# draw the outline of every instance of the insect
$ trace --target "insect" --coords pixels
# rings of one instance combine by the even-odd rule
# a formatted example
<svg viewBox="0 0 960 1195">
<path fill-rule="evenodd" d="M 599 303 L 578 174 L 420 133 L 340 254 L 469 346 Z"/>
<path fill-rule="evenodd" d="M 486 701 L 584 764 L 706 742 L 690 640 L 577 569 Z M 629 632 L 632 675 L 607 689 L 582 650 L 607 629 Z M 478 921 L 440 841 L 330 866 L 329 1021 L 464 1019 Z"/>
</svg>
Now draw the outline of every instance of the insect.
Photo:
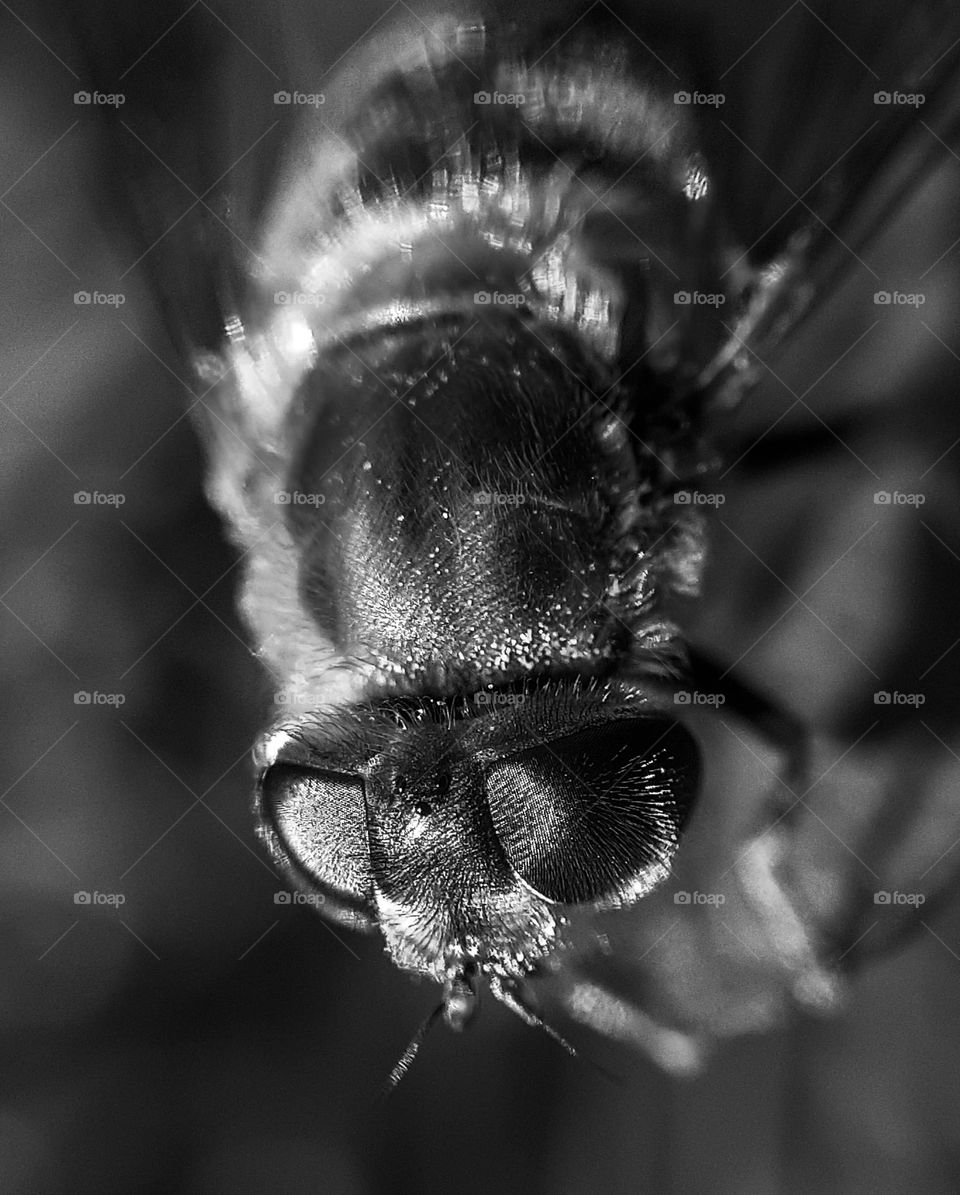
<svg viewBox="0 0 960 1195">
<path fill-rule="evenodd" d="M 671 609 L 699 593 L 709 535 L 700 495 L 717 460 L 707 429 L 720 412 L 735 408 L 756 380 L 758 356 L 791 332 L 840 268 L 848 242 L 878 225 L 850 189 L 869 185 L 874 206 L 890 211 L 910 184 L 885 176 L 917 143 L 909 104 L 854 143 L 841 176 L 818 180 L 770 227 L 753 212 L 753 244 L 721 126 L 722 89 L 697 86 L 681 32 L 664 42 L 662 15 L 654 7 L 621 17 L 601 5 L 547 17 L 461 7 L 378 32 L 312 91 L 307 73 L 272 98 L 280 118 L 294 117 L 252 236 L 237 233 L 228 199 L 168 253 L 161 290 L 195 252 L 208 264 L 202 295 L 183 297 L 210 471 L 209 492 L 244 556 L 243 613 L 277 688 L 273 720 L 257 745 L 257 815 L 266 848 L 292 881 L 320 898 L 323 917 L 381 935 L 396 965 L 441 985 L 443 1020 L 457 1030 L 474 1019 L 482 983 L 529 1023 L 546 1025 L 534 991 L 551 974 L 567 1013 L 607 1035 L 639 1038 L 664 1065 L 685 1066 L 676 1031 L 656 1032 L 599 983 L 569 982 L 565 963 L 597 916 L 640 918 L 663 891 L 701 792 L 707 740 L 690 693 L 713 693 L 774 746 L 783 777 L 804 771 L 805 732 L 783 711 L 691 649 Z M 738 861 L 743 891 L 763 906 L 774 964 L 810 1003 L 830 1002 L 833 986 L 809 927 L 776 874 L 775 839 L 754 835 Z M 924 87 L 925 114 L 946 136 L 956 125 L 955 53 L 942 58 Z M 922 5 L 912 49 L 929 47 L 928 25 L 947 10 Z M 769 800 L 764 827 L 779 820 L 787 805 Z M 675 70 L 646 41 L 674 52 Z"/>
</svg>

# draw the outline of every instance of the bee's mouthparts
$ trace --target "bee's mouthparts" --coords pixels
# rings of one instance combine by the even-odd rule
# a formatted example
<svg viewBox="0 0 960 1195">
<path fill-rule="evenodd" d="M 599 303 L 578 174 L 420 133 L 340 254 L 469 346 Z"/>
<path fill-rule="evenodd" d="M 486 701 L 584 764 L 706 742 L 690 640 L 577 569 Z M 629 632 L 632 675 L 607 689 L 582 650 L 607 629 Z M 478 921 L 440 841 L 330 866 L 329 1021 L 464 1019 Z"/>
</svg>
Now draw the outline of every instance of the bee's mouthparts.
<svg viewBox="0 0 960 1195">
<path fill-rule="evenodd" d="M 459 1032 L 468 1027 L 478 1015 L 480 1005 L 478 972 L 475 964 L 470 963 L 464 966 L 448 979 L 444 989 L 443 1004 L 443 1014 L 445 1023 L 453 1030 Z"/>
</svg>

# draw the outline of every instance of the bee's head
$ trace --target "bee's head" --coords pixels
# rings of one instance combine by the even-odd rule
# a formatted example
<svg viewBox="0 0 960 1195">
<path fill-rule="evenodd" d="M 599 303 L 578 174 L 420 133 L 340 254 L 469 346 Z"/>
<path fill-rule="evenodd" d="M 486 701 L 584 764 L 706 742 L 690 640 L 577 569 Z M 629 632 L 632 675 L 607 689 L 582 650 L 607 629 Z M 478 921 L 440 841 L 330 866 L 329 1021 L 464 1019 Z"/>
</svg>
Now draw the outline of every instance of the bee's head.
<svg viewBox="0 0 960 1195">
<path fill-rule="evenodd" d="M 665 879 L 698 784 L 698 752 L 692 736 L 653 698 L 623 686 L 555 680 L 449 699 L 385 699 L 294 727 L 272 737 L 258 791 L 262 830 L 276 858 L 302 884 L 323 896 L 325 914 L 350 924 L 381 928 L 393 959 L 405 970 L 429 976 L 444 985 L 445 1020 L 456 1029 L 468 1024 L 476 1008 L 478 974 L 506 982 L 520 979 L 561 945 L 565 915 L 573 907 L 612 908 L 632 904 Z"/>
</svg>

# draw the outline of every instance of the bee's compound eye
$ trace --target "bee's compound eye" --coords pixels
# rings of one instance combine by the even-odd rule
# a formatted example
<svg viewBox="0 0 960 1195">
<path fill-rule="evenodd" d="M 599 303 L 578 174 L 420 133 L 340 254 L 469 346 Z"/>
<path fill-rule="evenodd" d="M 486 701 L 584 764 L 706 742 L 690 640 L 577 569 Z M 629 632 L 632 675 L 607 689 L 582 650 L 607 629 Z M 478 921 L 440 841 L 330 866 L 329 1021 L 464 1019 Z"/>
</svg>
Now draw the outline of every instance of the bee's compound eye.
<svg viewBox="0 0 960 1195">
<path fill-rule="evenodd" d="M 487 770 L 486 787 L 491 816 L 502 847 L 519 878 L 547 899 L 564 903 L 624 904 L 636 900 L 665 878 L 679 842 L 680 830 L 697 791 L 699 758 L 695 741 L 686 729 L 667 717 L 648 716 L 619 719 L 582 729 L 506 756 Z"/>
<path fill-rule="evenodd" d="M 266 771 L 260 782 L 260 810 L 264 823 L 273 833 L 277 845 L 297 871 L 338 904 L 359 912 L 365 911 L 372 889 L 363 782 L 359 777 L 278 762 Z"/>
</svg>

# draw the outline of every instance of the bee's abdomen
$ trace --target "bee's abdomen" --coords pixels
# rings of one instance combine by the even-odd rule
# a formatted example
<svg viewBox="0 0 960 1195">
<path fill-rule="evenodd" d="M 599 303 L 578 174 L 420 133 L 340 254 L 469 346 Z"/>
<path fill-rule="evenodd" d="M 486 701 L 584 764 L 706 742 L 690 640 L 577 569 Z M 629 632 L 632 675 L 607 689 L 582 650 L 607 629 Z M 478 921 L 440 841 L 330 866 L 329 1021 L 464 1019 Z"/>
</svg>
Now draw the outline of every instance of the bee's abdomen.
<svg viewBox="0 0 960 1195">
<path fill-rule="evenodd" d="M 582 669 L 609 662 L 628 644 L 663 643 L 671 634 L 659 614 L 660 598 L 672 589 L 696 590 L 703 548 L 697 519 L 671 502 L 671 490 L 700 466 L 696 428 L 680 397 L 724 335 L 702 312 L 673 302 L 677 277 L 690 289 L 717 290 L 720 255 L 716 198 L 689 113 L 675 105 L 668 81 L 613 23 L 594 13 L 561 38 L 550 26 L 453 18 L 414 39 L 400 57 L 387 39 L 330 92 L 319 116 L 309 113 L 266 230 L 246 325 L 233 332 L 233 374 L 242 381 L 218 423 L 241 424 L 242 440 L 260 445 L 242 477 L 231 460 L 220 502 L 250 542 L 273 525 L 277 488 L 307 496 L 311 504 L 287 512 L 291 541 L 281 551 L 297 568 L 282 575 L 270 534 L 255 554 L 249 608 L 254 616 L 282 590 L 289 628 L 269 641 L 281 671 L 292 644 L 321 631 L 324 652 L 422 680 L 439 661 L 474 678 L 506 680 L 555 660 Z M 227 459 L 239 438 L 215 430 Z"/>
<path fill-rule="evenodd" d="M 304 126 L 296 170 L 272 221 L 266 254 L 272 286 L 314 293 L 323 310 L 325 342 L 420 312 L 473 304 L 477 294 L 502 296 L 532 317 L 567 325 L 611 363 L 638 346 L 652 347 L 651 367 L 694 372 L 709 348 L 692 344 L 688 316 L 672 303 L 677 277 L 692 289 L 717 270 L 717 224 L 710 178 L 688 110 L 675 104 L 666 73 L 641 54 L 614 21 L 594 14 L 571 31 L 546 24 L 447 19 L 398 60 L 374 54 L 366 75 Z"/>
</svg>

